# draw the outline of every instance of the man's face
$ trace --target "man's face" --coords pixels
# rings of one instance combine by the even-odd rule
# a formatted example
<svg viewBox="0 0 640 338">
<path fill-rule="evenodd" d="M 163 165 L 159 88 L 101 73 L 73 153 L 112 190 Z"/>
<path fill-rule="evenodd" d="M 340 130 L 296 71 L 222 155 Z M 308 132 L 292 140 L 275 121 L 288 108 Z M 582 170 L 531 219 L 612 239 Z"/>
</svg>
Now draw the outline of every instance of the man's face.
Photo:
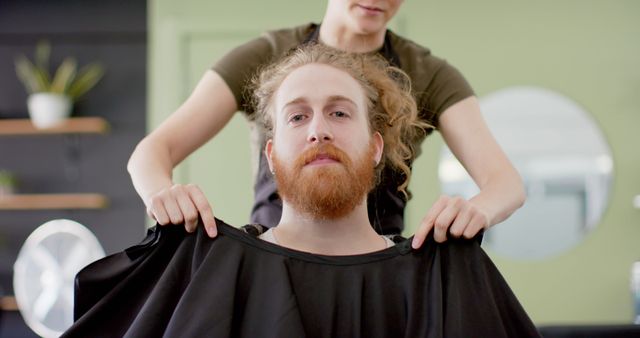
<svg viewBox="0 0 640 338">
<path fill-rule="evenodd" d="M 404 0 L 329 0 L 330 9 L 340 16 L 352 30 L 360 34 L 371 34 L 386 29 L 387 24 L 394 16 Z"/>
<path fill-rule="evenodd" d="M 280 195 L 297 210 L 316 218 L 333 219 L 343 216 L 364 200 L 374 181 L 374 168 L 382 156 L 382 138 L 379 133 L 370 134 L 365 94 L 360 84 L 347 73 L 327 65 L 309 64 L 296 69 L 285 78 L 275 95 L 272 104 L 274 132 L 273 140 L 268 140 L 265 151 L 271 168 L 274 172 Z"/>
</svg>

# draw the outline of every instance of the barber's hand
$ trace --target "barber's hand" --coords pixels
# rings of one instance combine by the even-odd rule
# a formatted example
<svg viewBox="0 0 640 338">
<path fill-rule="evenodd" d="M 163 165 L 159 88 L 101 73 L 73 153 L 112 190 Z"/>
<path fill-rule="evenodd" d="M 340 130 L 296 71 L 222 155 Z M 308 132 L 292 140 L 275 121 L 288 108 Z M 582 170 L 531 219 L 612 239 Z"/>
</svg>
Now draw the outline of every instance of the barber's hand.
<svg viewBox="0 0 640 338">
<path fill-rule="evenodd" d="M 191 184 L 185 185 L 176 184 L 168 188 L 163 189 L 153 195 L 145 202 L 147 205 L 147 214 L 161 225 L 174 224 L 180 224 L 184 223 L 185 229 L 189 232 L 194 232 L 198 224 L 198 216 L 202 218 L 207 234 L 212 238 L 217 235 L 217 228 L 212 209 L 203 192 L 195 185 Z"/>
<path fill-rule="evenodd" d="M 447 240 L 447 231 L 454 237 L 459 237 L 472 238 L 482 230 L 489 227 L 489 218 L 487 213 L 471 202 L 460 197 L 451 197 L 443 195 L 438 200 L 431 208 L 421 222 L 412 242 L 412 246 L 415 250 L 422 245 L 428 233 L 433 229 L 435 242 L 441 243 Z"/>
</svg>

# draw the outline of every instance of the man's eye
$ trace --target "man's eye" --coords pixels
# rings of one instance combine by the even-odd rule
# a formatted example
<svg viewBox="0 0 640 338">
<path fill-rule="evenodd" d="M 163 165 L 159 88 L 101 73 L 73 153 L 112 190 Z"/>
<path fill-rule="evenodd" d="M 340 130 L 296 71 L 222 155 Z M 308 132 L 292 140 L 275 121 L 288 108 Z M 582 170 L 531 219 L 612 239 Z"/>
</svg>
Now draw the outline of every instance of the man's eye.
<svg viewBox="0 0 640 338">
<path fill-rule="evenodd" d="M 305 119 L 305 115 L 301 114 L 295 114 L 290 117 L 289 122 L 299 122 Z"/>
<path fill-rule="evenodd" d="M 344 117 L 348 117 L 348 114 L 342 111 L 335 111 L 333 114 L 334 116 L 342 118 Z"/>
</svg>

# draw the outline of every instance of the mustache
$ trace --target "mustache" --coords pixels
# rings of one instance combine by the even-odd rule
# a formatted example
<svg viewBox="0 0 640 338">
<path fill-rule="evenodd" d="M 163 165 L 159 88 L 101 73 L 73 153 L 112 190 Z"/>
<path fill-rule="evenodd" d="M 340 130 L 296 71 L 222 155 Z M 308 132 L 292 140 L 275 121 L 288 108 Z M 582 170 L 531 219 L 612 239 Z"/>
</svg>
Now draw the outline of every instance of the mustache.
<svg viewBox="0 0 640 338">
<path fill-rule="evenodd" d="M 351 163 L 350 157 L 343 151 L 337 147 L 332 144 L 323 144 L 308 149 L 298 156 L 295 162 L 295 168 L 301 168 L 322 156 L 343 164 L 349 166 Z"/>
<path fill-rule="evenodd" d="M 273 163 L 275 171 L 275 179 L 279 193 L 284 202 L 288 203 L 296 210 L 316 219 L 336 219 L 342 217 L 353 210 L 362 200 L 375 184 L 375 169 L 372 160 L 375 150 L 371 144 L 366 154 L 352 158 L 343 151 L 331 143 L 320 145 L 311 145 L 289 163 L 280 162 L 273 152 Z M 322 167 L 305 170 L 304 166 L 319 158 L 331 158 L 342 165 Z"/>
</svg>

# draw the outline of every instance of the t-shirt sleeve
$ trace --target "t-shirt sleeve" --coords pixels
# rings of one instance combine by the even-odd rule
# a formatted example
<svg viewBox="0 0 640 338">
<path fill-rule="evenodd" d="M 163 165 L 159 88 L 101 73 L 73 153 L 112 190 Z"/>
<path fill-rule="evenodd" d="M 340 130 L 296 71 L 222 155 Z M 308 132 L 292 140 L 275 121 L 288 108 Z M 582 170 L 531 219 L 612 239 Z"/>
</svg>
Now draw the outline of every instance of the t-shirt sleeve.
<svg viewBox="0 0 640 338">
<path fill-rule="evenodd" d="M 240 109 L 250 114 L 252 113 L 248 106 L 249 90 L 249 85 L 252 78 L 262 65 L 270 61 L 272 57 L 272 48 L 266 37 L 262 36 L 237 47 L 232 50 L 225 55 L 214 64 L 211 69 L 218 73 L 230 88 Z"/>
<path fill-rule="evenodd" d="M 454 104 L 475 94 L 467 80 L 464 77 L 459 70 L 445 61 L 443 61 L 442 67 L 437 70 L 434 76 L 433 87 L 431 90 L 439 100 L 433 103 L 436 105 L 433 108 L 439 117 L 447 109 Z"/>
<path fill-rule="evenodd" d="M 420 108 L 422 108 L 422 113 L 426 116 L 427 120 L 437 128 L 439 127 L 439 118 L 447 109 L 456 103 L 475 94 L 471 86 L 458 69 L 448 63 L 444 60 L 439 60 L 437 67 L 432 68 L 433 73 L 431 79 L 422 94 L 418 103 Z"/>
<path fill-rule="evenodd" d="M 450 64 L 446 60 L 436 56 L 428 49 L 412 41 L 391 33 L 391 41 L 400 61 L 400 67 L 410 76 L 412 83 L 412 89 L 421 118 L 435 127 L 439 127 L 439 118 L 448 108 L 466 98 L 475 95 L 473 89 L 459 70 Z"/>
</svg>

